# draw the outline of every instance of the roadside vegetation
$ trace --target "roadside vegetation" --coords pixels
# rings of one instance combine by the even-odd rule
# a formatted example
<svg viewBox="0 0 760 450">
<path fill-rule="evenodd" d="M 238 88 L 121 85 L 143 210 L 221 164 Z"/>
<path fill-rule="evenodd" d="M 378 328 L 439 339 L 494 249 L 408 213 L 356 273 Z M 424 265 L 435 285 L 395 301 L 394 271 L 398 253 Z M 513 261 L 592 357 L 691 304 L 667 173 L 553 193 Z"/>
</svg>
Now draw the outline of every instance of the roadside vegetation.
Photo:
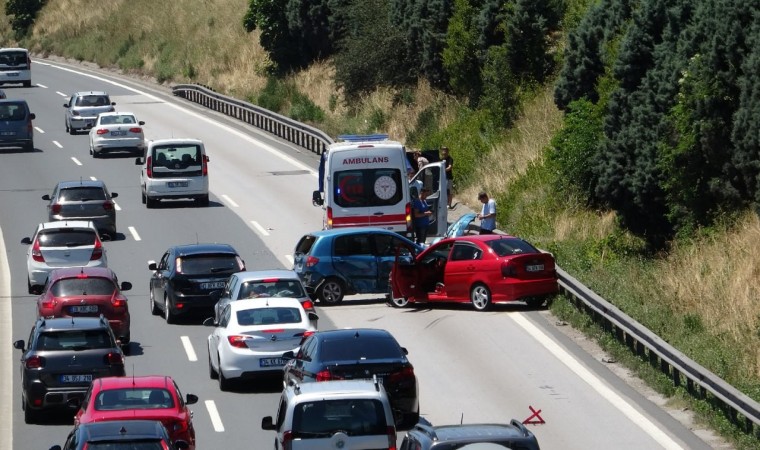
<svg viewBox="0 0 760 450">
<path fill-rule="evenodd" d="M 476 192 L 485 189 L 497 199 L 499 228 L 523 237 L 554 253 L 561 267 L 680 350 L 756 400 L 760 400 L 760 272 L 758 260 L 760 181 L 758 117 L 760 14 L 753 2 L 668 0 L 526 0 L 334 2 L 330 1 L 219 0 L 158 2 L 147 0 L 112 0 L 81 10 L 79 0 L 47 0 L 26 28 L 0 27 L 2 45 L 19 44 L 42 56 L 55 55 L 153 79 L 164 84 L 195 82 L 318 126 L 330 134 L 384 132 L 416 149 L 450 147 L 456 162 L 456 201 L 477 209 Z M 757 439 L 737 431 L 718 412 L 675 389 L 645 363 L 627 356 L 560 297 L 550 306 L 555 314 L 598 338 L 605 347 L 660 390 L 686 404 L 743 448 L 760 448 Z M 323 8 L 292 8 L 298 2 Z"/>
</svg>

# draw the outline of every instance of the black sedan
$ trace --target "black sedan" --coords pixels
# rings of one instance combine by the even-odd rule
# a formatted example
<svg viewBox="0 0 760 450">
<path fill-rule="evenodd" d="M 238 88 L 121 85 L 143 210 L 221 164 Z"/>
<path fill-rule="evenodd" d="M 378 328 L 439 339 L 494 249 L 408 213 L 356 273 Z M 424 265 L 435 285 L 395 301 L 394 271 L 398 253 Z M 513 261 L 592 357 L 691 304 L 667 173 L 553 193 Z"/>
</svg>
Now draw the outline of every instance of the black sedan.
<svg viewBox="0 0 760 450">
<path fill-rule="evenodd" d="M 308 337 L 303 341 L 296 355 L 293 351 L 284 353 L 283 357 L 289 360 L 284 368 L 284 380 L 286 385 L 292 382 L 296 383 L 354 379 L 372 379 L 375 374 L 383 384 L 388 394 L 398 428 L 409 428 L 418 422 L 419 416 L 418 383 L 413 366 L 407 358 L 408 351 L 398 343 L 388 331 L 380 329 L 339 329 L 341 330 L 320 331 Z"/>
<path fill-rule="evenodd" d="M 216 297 L 210 295 L 212 291 L 222 290 L 231 274 L 245 270 L 245 265 L 238 253 L 230 244 L 190 244 L 170 247 L 163 255 L 159 262 L 149 261 L 148 267 L 153 273 L 151 277 L 149 299 L 151 312 L 156 316 L 162 312 L 167 323 L 173 323 L 178 316 L 194 311 L 206 313 L 204 317 L 212 315 Z"/>
<path fill-rule="evenodd" d="M 167 431 L 160 421 L 155 420 L 127 420 L 125 421 L 111 421 L 80 424 L 71 431 L 63 448 L 67 450 L 82 450 L 90 448 L 125 449 L 148 449 L 152 450 L 173 449 L 189 449 L 189 444 L 185 441 L 179 440 L 172 443 Z M 63 450 L 59 444 L 50 448 L 50 450 Z"/>
</svg>

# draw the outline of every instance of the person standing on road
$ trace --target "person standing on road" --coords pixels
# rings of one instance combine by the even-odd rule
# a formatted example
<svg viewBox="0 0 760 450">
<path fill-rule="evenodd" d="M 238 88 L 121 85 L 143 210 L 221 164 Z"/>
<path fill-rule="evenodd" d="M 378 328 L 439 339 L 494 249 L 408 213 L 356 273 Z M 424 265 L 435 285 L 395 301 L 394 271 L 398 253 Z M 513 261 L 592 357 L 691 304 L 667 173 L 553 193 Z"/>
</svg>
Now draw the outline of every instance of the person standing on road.
<svg viewBox="0 0 760 450">
<path fill-rule="evenodd" d="M 441 160 L 445 162 L 445 171 L 447 182 L 447 195 L 448 209 L 453 209 L 452 204 L 453 198 L 452 194 L 453 176 L 453 167 L 454 159 L 450 156 L 448 147 L 442 145 L 440 152 Z"/>
<path fill-rule="evenodd" d="M 484 190 L 478 194 L 478 200 L 483 204 L 481 213 L 477 214 L 477 218 L 481 221 L 481 227 L 480 234 L 493 234 L 496 227 L 496 203 L 494 199 L 490 199 L 488 195 Z"/>
<path fill-rule="evenodd" d="M 413 220 L 415 237 L 415 241 L 417 244 L 424 245 L 426 241 L 428 227 L 430 223 L 430 217 L 432 214 L 430 207 L 427 203 L 426 199 L 430 192 L 428 189 L 423 188 L 420 192 L 419 198 L 415 199 L 412 204 L 413 212 Z"/>
<path fill-rule="evenodd" d="M 414 152 L 414 157 L 416 161 L 418 169 L 417 168 L 418 171 L 428 164 L 429 164 L 429 160 L 422 155 L 421 151 L 418 150 Z"/>
</svg>

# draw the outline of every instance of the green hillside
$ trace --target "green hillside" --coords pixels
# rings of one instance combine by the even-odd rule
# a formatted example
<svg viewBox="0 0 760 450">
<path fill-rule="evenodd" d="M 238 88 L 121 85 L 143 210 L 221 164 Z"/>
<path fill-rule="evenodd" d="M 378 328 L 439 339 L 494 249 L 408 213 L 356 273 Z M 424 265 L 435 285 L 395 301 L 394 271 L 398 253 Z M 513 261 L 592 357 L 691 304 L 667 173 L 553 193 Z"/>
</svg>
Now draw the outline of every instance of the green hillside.
<svg viewBox="0 0 760 450">
<path fill-rule="evenodd" d="M 35 8 L 35 1 L 6 0 L 6 8 L 20 13 L 0 19 L 17 27 L 0 27 L 2 45 L 23 45 L 37 54 L 86 61 L 167 84 L 196 82 L 312 124 L 331 134 L 385 132 L 415 148 L 434 149 L 447 144 L 456 160 L 456 200 L 477 208 L 476 193 L 484 188 L 497 200 L 499 227 L 553 252 L 564 269 L 705 367 L 760 401 L 760 268 L 757 251 L 760 240 L 760 137 L 760 2 L 741 0 L 216 0 L 191 1 L 113 0 L 82 10 L 80 0 L 46 0 L 34 18 L 17 8 Z M 550 306 L 555 314 L 599 338 L 602 344 L 661 391 L 685 402 L 743 448 L 760 448 L 756 440 L 737 431 L 706 403 L 695 402 L 648 366 L 627 354 L 560 298 Z"/>
</svg>

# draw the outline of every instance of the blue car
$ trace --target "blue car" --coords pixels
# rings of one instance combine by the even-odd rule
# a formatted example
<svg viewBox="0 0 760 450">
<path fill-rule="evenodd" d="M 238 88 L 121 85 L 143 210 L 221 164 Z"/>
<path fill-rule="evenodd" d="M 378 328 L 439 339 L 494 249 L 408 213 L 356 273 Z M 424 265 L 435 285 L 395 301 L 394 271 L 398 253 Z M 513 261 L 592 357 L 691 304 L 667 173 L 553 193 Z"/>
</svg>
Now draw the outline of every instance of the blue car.
<svg viewBox="0 0 760 450">
<path fill-rule="evenodd" d="M 333 305 L 341 302 L 345 295 L 389 293 L 389 276 L 397 255 L 416 255 L 423 248 L 410 240 L 394 232 L 380 228 L 366 227 L 352 227 L 317 231 L 304 235 L 299 241 L 294 252 L 294 269 L 310 292 L 313 292 L 313 298 L 324 305 Z"/>
</svg>

